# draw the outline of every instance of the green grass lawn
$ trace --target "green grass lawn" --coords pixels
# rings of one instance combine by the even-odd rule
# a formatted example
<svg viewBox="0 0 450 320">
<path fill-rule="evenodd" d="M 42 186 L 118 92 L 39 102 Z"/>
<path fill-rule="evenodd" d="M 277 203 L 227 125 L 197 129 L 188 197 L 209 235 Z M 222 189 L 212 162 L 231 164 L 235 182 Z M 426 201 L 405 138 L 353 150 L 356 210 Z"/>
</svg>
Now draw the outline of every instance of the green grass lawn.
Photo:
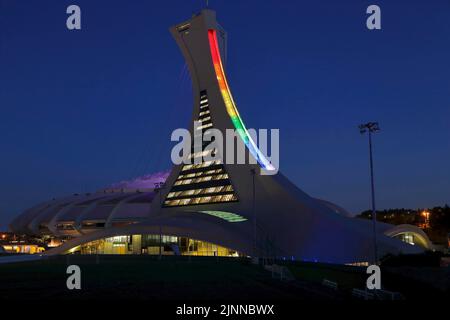
<svg viewBox="0 0 450 320">
<path fill-rule="evenodd" d="M 344 266 L 338 266 L 316 263 L 288 263 L 287 266 L 295 277 L 298 279 L 309 280 L 320 284 L 325 279 L 338 283 L 339 287 L 348 290 L 354 288 L 365 288 L 367 276 L 365 273 L 365 268 Z"/>
<path fill-rule="evenodd" d="M 383 289 L 401 293 L 406 299 L 411 301 L 432 300 L 441 300 L 449 298 L 450 276 L 450 272 L 449 268 L 410 267 L 381 267 L 381 281 Z M 352 288 L 365 289 L 367 277 L 366 268 L 350 266 L 300 262 L 286 262 L 285 264 L 297 279 L 320 283 L 325 279 L 332 281 L 337 283 L 339 288 L 343 291 L 344 297 L 350 298 Z"/>
<path fill-rule="evenodd" d="M 153 256 L 110 256 L 106 255 L 90 256 L 69 255 L 55 257 L 29 262 L 6 264 L 0 264 L 0 301 L 9 300 L 57 300 L 62 301 L 104 299 L 171 301 L 201 301 L 210 302 L 241 301 L 266 302 L 335 299 L 352 299 L 350 291 L 354 288 L 364 289 L 367 276 L 365 272 L 366 268 L 303 262 L 283 262 L 297 280 L 288 282 L 272 279 L 271 273 L 245 259 L 204 257 L 178 257 L 164 256 L 161 260 Z M 441 282 L 447 278 L 448 272 L 441 270 L 413 268 L 407 269 L 410 276 L 400 269 L 382 269 L 382 284 L 385 289 L 401 293 L 409 300 L 443 298 L 446 294 L 431 285 L 439 270 Z M 80 266 L 82 274 L 82 290 L 68 290 L 66 286 L 67 274 L 67 266 L 73 264 Z M 335 292 L 321 285 L 323 278 L 338 283 L 339 291 Z M 427 283 L 419 279 L 430 279 Z"/>
<path fill-rule="evenodd" d="M 284 282 L 271 278 L 271 274 L 259 267 L 252 264 L 247 259 L 192 257 L 164 257 L 159 261 L 157 257 L 141 256 L 98 256 L 98 262 L 96 256 L 79 256 L 71 255 L 24 263 L 0 265 L 0 299 L 109 299 L 143 299 L 167 301 L 180 300 L 185 301 L 194 300 L 219 301 L 228 300 L 260 300 L 281 301 L 313 298 L 311 294 Z M 66 285 L 66 269 L 69 264 L 79 265 L 82 273 L 82 290 L 67 290 Z"/>
</svg>

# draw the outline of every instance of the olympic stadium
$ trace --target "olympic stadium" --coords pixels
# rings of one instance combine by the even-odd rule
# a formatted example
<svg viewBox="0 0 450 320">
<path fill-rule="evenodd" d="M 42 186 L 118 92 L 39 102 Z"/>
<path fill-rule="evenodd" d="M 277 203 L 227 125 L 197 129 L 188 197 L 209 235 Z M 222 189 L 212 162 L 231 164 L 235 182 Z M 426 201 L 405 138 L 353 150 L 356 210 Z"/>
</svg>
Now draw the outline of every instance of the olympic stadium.
<svg viewBox="0 0 450 320">
<path fill-rule="evenodd" d="M 184 57 L 190 73 L 194 98 L 192 120 L 189 129 L 192 134 L 208 135 L 208 129 L 236 129 L 246 148 L 246 156 L 255 159 L 254 164 L 228 164 L 221 160 L 195 162 L 191 164 L 174 165 L 170 172 L 163 172 L 110 186 L 96 192 L 72 195 L 43 202 L 25 211 L 10 223 L 12 232 L 50 238 L 59 245 L 45 252 L 46 255 L 69 254 L 127 254 L 273 257 L 298 260 L 353 264 L 366 263 L 373 260 L 373 226 L 371 221 L 353 218 L 343 209 L 332 203 L 312 197 L 300 189 L 280 172 L 273 175 L 260 175 L 260 169 L 273 170 L 270 161 L 262 154 L 249 134 L 239 113 L 226 78 L 227 32 L 217 23 L 215 11 L 204 10 L 188 20 L 173 26 L 170 30 Z M 378 255 L 418 253 L 432 249 L 431 242 L 422 230 L 412 225 L 393 226 L 379 222 L 376 228 Z M 204 156 L 193 152 L 188 157 L 192 159 Z M 193 127 L 194 120 L 202 125 Z M 227 159 L 225 150 L 222 159 Z"/>
</svg>

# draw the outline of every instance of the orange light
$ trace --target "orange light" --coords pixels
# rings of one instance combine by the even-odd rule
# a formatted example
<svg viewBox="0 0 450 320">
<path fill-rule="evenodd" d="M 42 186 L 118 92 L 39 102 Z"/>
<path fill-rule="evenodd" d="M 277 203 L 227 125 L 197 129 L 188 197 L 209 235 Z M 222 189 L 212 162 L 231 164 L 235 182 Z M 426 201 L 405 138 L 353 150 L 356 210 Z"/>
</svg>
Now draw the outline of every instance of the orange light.
<svg viewBox="0 0 450 320">
<path fill-rule="evenodd" d="M 223 67 L 222 63 L 217 39 L 216 30 L 208 29 L 208 36 L 213 65 L 221 94 L 228 114 L 237 132 L 248 149 L 258 162 L 263 169 L 270 170 L 275 170 L 275 168 L 266 157 L 259 149 L 247 130 L 240 116 L 232 96 Z"/>
</svg>

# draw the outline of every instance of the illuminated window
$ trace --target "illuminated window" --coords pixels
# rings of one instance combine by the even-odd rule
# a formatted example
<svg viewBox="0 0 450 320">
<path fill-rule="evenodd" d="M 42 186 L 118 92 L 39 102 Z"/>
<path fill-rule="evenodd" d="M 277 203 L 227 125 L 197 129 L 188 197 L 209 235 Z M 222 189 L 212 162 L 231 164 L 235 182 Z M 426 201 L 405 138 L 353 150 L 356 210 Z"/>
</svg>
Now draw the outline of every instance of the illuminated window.
<svg viewBox="0 0 450 320">
<path fill-rule="evenodd" d="M 201 151 L 193 152 L 189 155 L 189 159 L 200 159 L 201 163 L 190 164 L 184 165 L 178 177 L 164 201 L 163 206 L 182 206 L 224 202 L 238 201 L 237 196 L 221 160 L 202 161 L 205 157 L 214 155 L 216 150 L 207 149 L 209 150 L 202 149 Z M 200 93 L 200 107 L 199 118 L 201 125 L 197 127 L 196 135 L 203 135 L 205 129 L 213 127 L 212 118 L 210 114 L 208 99 L 206 90 Z M 204 144 L 203 148 L 207 147 Z"/>
<path fill-rule="evenodd" d="M 187 31 L 190 27 L 190 23 L 186 23 L 186 24 L 181 25 L 177 27 L 178 32 L 187 32 Z"/>
<path fill-rule="evenodd" d="M 223 172 L 223 168 L 220 168 L 215 170 L 201 171 L 199 172 L 182 175 L 181 174 L 178 178 L 178 180 L 183 179 L 197 177 L 202 176 L 211 175 Z"/>
<path fill-rule="evenodd" d="M 204 122 L 209 121 L 207 120 L 211 120 L 211 117 L 210 116 L 206 116 L 208 117 L 200 118 L 199 121 L 203 123 Z"/>
<path fill-rule="evenodd" d="M 189 238 L 170 235 L 140 234 L 119 236 L 92 241 L 70 249 L 66 253 L 71 254 L 76 253 L 89 255 L 90 254 L 113 254 L 120 255 L 127 254 L 164 255 L 182 255 L 238 257 L 243 255 L 234 250 L 220 246 L 216 244 Z M 20 248 L 8 246 L 6 250 L 19 252 Z"/>
<path fill-rule="evenodd" d="M 83 222 L 82 224 L 82 228 L 85 229 L 89 229 L 104 228 L 105 224 L 104 222 Z"/>
<path fill-rule="evenodd" d="M 247 219 L 241 216 L 230 212 L 220 211 L 201 211 L 199 212 L 203 213 L 217 217 L 225 220 L 229 222 L 238 222 L 247 221 Z"/>
<path fill-rule="evenodd" d="M 57 229 L 60 230 L 74 230 L 74 228 L 73 223 L 58 223 L 56 226 Z"/>
<path fill-rule="evenodd" d="M 212 123 L 208 123 L 208 124 L 201 125 L 197 127 L 197 130 L 207 129 L 212 127 L 213 126 Z"/>
<path fill-rule="evenodd" d="M 192 164 L 184 165 L 182 169 L 182 172 L 185 171 L 196 169 L 206 168 L 207 167 L 219 165 L 221 164 L 221 161 L 219 160 L 211 160 L 209 161 L 204 162 L 197 164 Z"/>
<path fill-rule="evenodd" d="M 190 154 L 190 156 L 189 156 L 191 159 L 203 157 L 203 158 L 206 157 L 212 156 L 216 151 L 215 149 L 209 149 L 207 150 L 201 151 L 194 153 Z"/>
<path fill-rule="evenodd" d="M 235 194 L 225 194 L 227 195 L 206 196 L 202 196 L 193 198 L 189 198 L 173 200 L 169 200 L 169 199 L 164 202 L 164 206 L 182 206 L 200 204 L 218 203 L 229 202 L 233 202 L 238 200 L 238 199 Z"/>
<path fill-rule="evenodd" d="M 414 235 L 410 233 L 403 233 L 397 236 L 401 241 L 402 241 L 409 244 L 414 245 L 415 245 L 414 239 Z"/>
<path fill-rule="evenodd" d="M 182 185 L 187 185 L 216 180 L 224 180 L 229 179 L 228 174 L 224 173 L 222 174 L 210 175 L 189 179 L 183 179 L 178 178 L 176 182 L 175 180 L 174 186 Z"/>
</svg>

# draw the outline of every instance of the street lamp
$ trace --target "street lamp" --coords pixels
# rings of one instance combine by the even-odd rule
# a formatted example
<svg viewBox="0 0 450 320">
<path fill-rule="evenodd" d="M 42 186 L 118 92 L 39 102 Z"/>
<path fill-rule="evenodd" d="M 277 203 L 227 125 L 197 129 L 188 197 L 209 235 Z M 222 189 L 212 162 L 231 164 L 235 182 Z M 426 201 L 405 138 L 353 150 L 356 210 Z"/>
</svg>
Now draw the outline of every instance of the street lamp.
<svg viewBox="0 0 450 320">
<path fill-rule="evenodd" d="M 370 165 L 371 187 L 372 209 L 373 230 L 374 252 L 374 264 L 378 264 L 377 242 L 376 219 L 375 195 L 374 184 L 373 164 L 372 149 L 372 133 L 380 131 L 379 127 L 378 122 L 367 122 L 369 123 L 359 125 L 360 133 L 363 134 L 368 132 L 369 142 L 369 151 Z"/>
<path fill-rule="evenodd" d="M 429 218 L 430 216 L 430 212 L 426 210 L 425 209 L 422 213 L 422 216 L 425 218 L 424 229 L 426 229 L 430 227 L 430 223 L 428 222 L 430 222 Z"/>
</svg>

